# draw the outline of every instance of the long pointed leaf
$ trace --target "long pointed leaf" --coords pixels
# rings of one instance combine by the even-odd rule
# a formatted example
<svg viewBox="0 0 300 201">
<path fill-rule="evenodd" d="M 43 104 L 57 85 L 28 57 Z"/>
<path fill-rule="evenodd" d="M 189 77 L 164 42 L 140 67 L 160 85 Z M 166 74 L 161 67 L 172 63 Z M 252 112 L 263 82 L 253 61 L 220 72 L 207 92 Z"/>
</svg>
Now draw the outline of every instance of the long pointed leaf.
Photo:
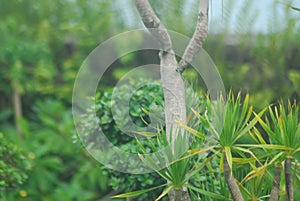
<svg viewBox="0 0 300 201">
<path fill-rule="evenodd" d="M 168 184 L 165 184 L 151 188 L 143 190 L 142 190 L 131 192 L 126 193 L 113 196 L 111 197 L 114 198 L 126 198 L 135 197 L 151 191 L 155 190 L 159 188 L 161 188 L 167 185 Z"/>
<path fill-rule="evenodd" d="M 290 151 L 294 149 L 291 148 L 286 146 L 274 144 L 238 144 L 234 146 L 239 147 L 248 147 L 259 148 L 268 149 L 279 150 Z"/>
<path fill-rule="evenodd" d="M 197 137 L 201 139 L 205 139 L 206 137 L 204 134 L 190 127 L 183 124 L 182 122 L 178 121 L 177 124 L 181 127 L 183 128 Z"/>
<path fill-rule="evenodd" d="M 215 199 L 226 200 L 230 200 L 222 195 L 217 194 L 209 191 L 203 190 L 199 188 L 193 187 L 195 186 L 188 185 L 188 188 L 201 194 L 204 195 L 208 196 Z"/>
<path fill-rule="evenodd" d="M 266 110 L 266 109 L 267 108 L 263 109 L 260 113 L 256 115 L 256 117 L 260 117 L 258 118 L 256 118 L 252 119 L 248 124 L 248 125 L 241 130 L 238 134 L 234 140 L 235 141 L 236 141 L 246 133 L 249 132 L 250 129 L 254 127 L 254 125 L 260 120 L 258 119 L 263 115 Z"/>
<path fill-rule="evenodd" d="M 129 131 L 131 132 L 138 135 L 146 137 L 154 137 L 158 135 L 158 133 L 156 132 L 145 132 L 139 131 L 141 132 L 137 131 Z"/>
<path fill-rule="evenodd" d="M 142 161 L 142 162 L 148 166 L 152 169 L 163 178 L 164 178 L 165 180 L 172 181 L 172 179 L 169 175 L 164 172 L 164 170 L 160 171 L 158 170 L 160 169 L 156 164 L 151 157 L 151 156 L 144 155 L 138 154 L 138 155 Z"/>
<path fill-rule="evenodd" d="M 170 192 L 171 189 L 172 191 L 173 185 L 169 185 L 171 186 L 166 187 L 160 196 L 156 199 L 155 200 L 155 201 L 159 201 L 161 199 L 167 194 Z"/>
<path fill-rule="evenodd" d="M 226 146 L 225 148 L 224 146 L 224 150 L 227 160 L 228 164 L 231 170 L 232 170 L 232 159 L 231 148 Z"/>
<path fill-rule="evenodd" d="M 185 178 L 185 182 L 189 182 L 187 181 L 196 174 L 198 174 L 201 169 L 211 161 L 214 157 L 220 153 L 220 150 L 218 151 L 205 160 L 193 170 L 186 175 Z"/>
</svg>

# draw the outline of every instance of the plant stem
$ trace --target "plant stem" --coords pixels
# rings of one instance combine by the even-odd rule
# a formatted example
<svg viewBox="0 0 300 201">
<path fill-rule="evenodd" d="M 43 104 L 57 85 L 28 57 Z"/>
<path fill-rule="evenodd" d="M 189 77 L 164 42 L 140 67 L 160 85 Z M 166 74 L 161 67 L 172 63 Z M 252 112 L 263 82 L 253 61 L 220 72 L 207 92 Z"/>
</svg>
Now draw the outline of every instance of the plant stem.
<svg viewBox="0 0 300 201">
<path fill-rule="evenodd" d="M 270 200 L 268 201 L 278 201 L 279 197 L 280 184 L 281 170 L 281 165 L 277 165 L 276 163 L 275 168 L 275 172 L 274 179 L 271 192 L 270 196 Z"/>
<path fill-rule="evenodd" d="M 293 190 L 293 183 L 291 167 L 292 163 L 292 159 L 288 157 L 285 160 L 284 170 L 285 174 L 286 189 L 287 197 L 287 201 L 294 201 Z"/>
<path fill-rule="evenodd" d="M 185 188 L 182 192 L 182 201 L 191 201 L 191 199 L 187 189 L 185 191 Z"/>
<path fill-rule="evenodd" d="M 244 199 L 238 186 L 235 179 L 232 174 L 232 171 L 228 163 L 225 152 L 224 154 L 224 173 L 226 182 L 231 195 L 234 201 L 244 201 Z"/>
<path fill-rule="evenodd" d="M 20 138 L 23 138 L 23 134 L 22 129 L 20 122 L 20 118 L 21 119 L 23 115 L 22 116 L 22 111 L 21 96 L 19 91 L 18 86 L 15 82 L 13 85 L 13 90 L 12 97 L 13 101 L 14 115 L 15 124 L 18 134 Z"/>
<path fill-rule="evenodd" d="M 181 190 L 176 190 L 172 189 L 168 194 L 169 200 L 172 201 L 191 201 L 188 191 L 184 186 Z"/>
<path fill-rule="evenodd" d="M 175 201 L 181 201 L 182 199 L 182 191 L 180 190 L 175 190 Z"/>
</svg>

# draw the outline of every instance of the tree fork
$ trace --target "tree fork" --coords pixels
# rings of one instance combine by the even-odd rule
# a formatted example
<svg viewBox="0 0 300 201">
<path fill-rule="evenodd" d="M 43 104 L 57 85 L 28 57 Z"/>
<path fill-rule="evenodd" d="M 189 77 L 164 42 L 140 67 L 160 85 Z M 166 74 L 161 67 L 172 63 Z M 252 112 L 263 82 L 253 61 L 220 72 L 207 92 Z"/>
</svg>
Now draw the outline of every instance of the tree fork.
<svg viewBox="0 0 300 201">
<path fill-rule="evenodd" d="M 165 107 L 166 136 L 171 144 L 174 153 L 174 140 L 179 132 L 184 130 L 175 123 L 179 121 L 186 125 L 186 109 L 184 87 L 184 83 L 181 74 L 182 71 L 177 70 L 179 67 L 186 68 L 189 63 L 193 60 L 195 56 L 199 51 L 207 35 L 208 19 L 208 12 L 209 0 L 201 0 L 199 7 L 199 14 L 196 28 L 192 38 L 186 49 L 182 59 L 179 65 L 176 59 L 172 46 L 171 40 L 167 30 L 156 15 L 151 6 L 148 0 L 136 0 L 136 6 L 144 24 L 149 31 L 160 44 L 162 48 L 159 55 L 160 57 L 160 68 L 162 85 L 164 93 Z M 180 190 L 171 190 L 168 195 L 171 201 L 191 201 L 186 187 L 184 187 Z M 173 140 L 171 143 L 170 139 Z"/>
</svg>

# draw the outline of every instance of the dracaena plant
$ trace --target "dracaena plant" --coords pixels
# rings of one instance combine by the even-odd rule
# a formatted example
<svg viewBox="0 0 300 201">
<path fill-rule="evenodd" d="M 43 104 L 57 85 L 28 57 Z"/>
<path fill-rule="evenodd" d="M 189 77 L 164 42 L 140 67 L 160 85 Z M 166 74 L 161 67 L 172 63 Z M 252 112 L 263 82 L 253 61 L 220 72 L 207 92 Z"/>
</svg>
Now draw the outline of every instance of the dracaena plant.
<svg viewBox="0 0 300 201">
<path fill-rule="evenodd" d="M 162 178 L 167 181 L 166 184 L 147 189 L 122 194 L 114 196 L 114 198 L 124 198 L 135 197 L 153 190 L 162 189 L 162 193 L 153 200 L 159 200 L 168 194 L 168 196 L 174 196 L 174 198 L 170 198 L 170 200 L 182 201 L 183 200 L 189 200 L 186 195 L 181 193 L 182 188 L 188 189 L 191 195 L 200 194 L 214 200 L 227 200 L 227 198 L 217 193 L 202 189 L 193 186 L 190 180 L 195 178 L 195 177 L 203 168 L 208 166 L 214 155 L 207 156 L 207 150 L 211 150 L 211 147 L 206 146 L 205 148 L 199 149 L 199 148 L 203 143 L 206 137 L 204 133 L 207 131 L 206 125 L 200 123 L 198 118 L 189 110 L 191 112 L 188 116 L 188 123 L 191 127 L 186 126 L 181 121 L 176 123 L 183 129 L 179 129 L 178 136 L 174 139 L 167 139 L 167 136 L 163 129 L 157 129 L 163 132 L 161 133 L 157 133 L 154 144 L 153 138 L 148 140 L 148 146 L 146 147 L 137 139 L 140 150 L 140 159 L 150 168 L 154 171 Z M 194 98 L 194 100 L 187 100 L 187 105 L 189 105 L 190 109 L 199 111 L 199 114 L 203 115 L 208 107 L 209 101 L 204 97 L 200 98 Z M 149 138 L 148 133 L 138 132 L 137 134 L 142 135 Z M 192 97 L 189 93 L 187 97 Z M 172 143 L 174 147 L 170 146 Z M 151 151 L 152 155 L 149 154 Z"/>
<path fill-rule="evenodd" d="M 265 110 L 262 111 L 253 118 L 253 113 L 252 108 L 249 104 L 249 95 L 245 96 L 243 101 L 240 93 L 235 97 L 232 91 L 228 94 L 226 102 L 224 97 L 220 97 L 217 101 L 211 101 L 208 105 L 207 111 L 201 114 L 193 109 L 192 110 L 199 120 L 209 131 L 211 135 L 205 135 L 200 131 L 194 128 L 179 124 L 183 128 L 191 134 L 192 134 L 197 138 L 205 139 L 204 144 L 198 144 L 198 147 L 192 150 L 190 154 L 178 160 L 179 161 L 204 152 L 211 152 L 210 156 L 202 163 L 205 163 L 216 156 L 220 156 L 220 166 L 224 173 L 227 185 L 233 199 L 239 201 L 244 200 L 243 196 L 233 175 L 232 170 L 233 162 L 245 164 L 252 160 L 259 162 L 256 156 L 248 148 L 252 146 L 250 145 L 239 144 L 239 140 L 251 130 L 263 114 Z M 252 156 L 251 160 L 245 157 L 245 153 Z M 233 157 L 232 154 L 234 152 L 241 157 Z M 199 169 L 194 170 L 199 172 Z"/>
<path fill-rule="evenodd" d="M 243 144 L 239 144 L 239 140 L 244 136 L 247 135 L 257 122 L 259 117 L 261 117 L 265 110 L 263 110 L 256 116 L 258 117 L 251 118 L 253 113 L 252 108 L 249 104 L 249 95 L 246 95 L 243 101 L 240 93 L 235 97 L 232 91 L 228 94 L 226 102 L 224 97 L 222 97 L 218 100 L 211 103 L 211 107 L 206 115 L 201 115 L 194 111 L 202 123 L 208 126 L 210 133 L 208 141 L 213 141 L 215 145 L 208 148 L 215 155 L 220 157 L 220 166 L 223 171 L 228 188 L 233 200 L 239 201 L 244 200 L 243 196 L 236 180 L 232 172 L 233 167 L 233 163 L 240 163 L 244 164 L 249 162 L 249 159 L 245 157 L 245 153 L 252 156 L 251 160 L 258 161 L 255 155 Z M 233 157 L 233 152 L 239 156 L 237 157 Z M 191 130 L 194 128 L 189 128 L 187 129 Z"/>
<path fill-rule="evenodd" d="M 240 94 L 235 98 L 233 94 L 230 93 L 227 100 L 224 105 L 224 108 L 217 107 L 216 114 L 216 122 L 217 127 L 211 126 L 212 133 L 217 137 L 218 141 L 218 147 L 221 151 L 221 166 L 223 166 L 225 179 L 229 190 L 233 199 L 239 201 L 244 200 L 241 192 L 232 173 L 232 165 L 235 160 L 238 162 L 242 162 L 243 158 L 238 159 L 233 159 L 232 152 L 241 153 L 249 153 L 254 156 L 249 150 L 241 146 L 236 142 L 240 139 L 251 130 L 256 123 L 258 118 L 251 119 L 252 113 L 252 108 L 249 104 L 249 97 L 247 94 L 246 96 L 243 102 L 242 102 Z M 262 115 L 264 111 L 262 111 L 258 116 Z M 219 114 L 223 111 L 223 114 Z M 220 125 L 223 123 L 223 126 Z M 240 155 L 243 157 L 243 154 Z"/>
<path fill-rule="evenodd" d="M 252 192 L 244 188 L 242 189 L 246 194 L 254 200 L 260 200 L 263 198 L 269 197 L 269 201 L 278 201 L 279 197 L 280 189 L 280 181 L 282 165 L 281 164 L 284 159 L 282 150 L 288 150 L 288 148 L 283 146 L 270 143 L 266 142 L 261 133 L 256 127 L 251 131 L 250 135 L 256 144 L 251 147 L 257 149 L 255 151 L 259 157 L 260 163 L 258 167 L 256 163 L 250 163 L 252 170 L 248 172 L 248 173 L 245 177 L 242 182 L 243 183 L 250 182 Z M 272 174 L 269 170 L 273 168 L 274 173 Z"/>
<path fill-rule="evenodd" d="M 178 135 L 174 142 L 174 149 L 167 150 L 162 156 L 156 146 L 151 146 L 155 154 L 155 159 L 146 156 L 147 150 L 142 148 L 144 154 L 140 157 L 142 161 L 155 171 L 163 178 L 168 181 L 167 184 L 149 189 L 127 193 L 115 196 L 115 198 L 133 197 L 158 188 L 164 188 L 160 196 L 155 199 L 159 200 L 173 190 L 175 191 L 175 200 L 184 200 L 180 194 L 177 195 L 180 189 L 187 188 L 192 191 L 205 195 L 214 199 L 228 200 L 227 198 L 216 193 L 206 191 L 202 189 L 196 188 L 187 182 L 212 160 L 218 156 L 220 159 L 220 169 L 224 171 L 225 179 L 229 190 L 233 200 L 239 201 L 244 200 L 239 185 L 233 175 L 232 169 L 233 163 L 238 163 L 245 164 L 252 160 L 255 162 L 259 161 L 255 155 L 248 148 L 245 144 L 239 144 L 239 140 L 251 130 L 263 114 L 265 110 L 262 111 L 254 117 L 252 108 L 249 104 L 249 95 L 246 95 L 243 100 L 240 93 L 236 96 L 230 91 L 225 102 L 225 98 L 221 98 L 216 101 L 211 101 L 207 98 L 208 103 L 206 111 L 201 113 L 192 108 L 194 114 L 198 119 L 203 129 L 187 126 L 179 122 L 176 123 L 185 130 L 185 135 Z M 185 144 L 186 135 L 191 135 L 197 139 L 195 144 L 186 151 L 181 150 L 186 148 Z M 165 148 L 169 141 L 164 138 L 160 139 L 158 145 Z M 193 157 L 197 157 L 204 153 L 208 154 L 204 160 L 194 160 Z M 158 167 L 157 161 L 166 163 L 167 165 L 163 170 Z M 203 130 L 207 130 L 211 134 L 203 134 Z M 246 158 L 245 154 L 252 156 L 252 159 Z M 233 157 L 233 151 L 237 156 Z"/>
<path fill-rule="evenodd" d="M 266 118 L 264 122 L 259 116 L 259 122 L 268 135 L 272 147 L 266 145 L 266 144 L 262 137 L 260 137 L 259 132 L 256 132 L 256 135 L 260 140 L 262 147 L 274 149 L 277 150 L 277 158 L 278 158 L 276 167 L 277 167 L 275 176 L 274 181 L 277 180 L 277 184 L 274 186 L 278 189 L 274 189 L 277 195 L 271 200 L 278 200 L 278 194 L 279 182 L 281 167 L 281 162 L 284 161 L 285 184 L 286 188 L 286 196 L 288 201 L 294 200 L 293 177 L 291 168 L 293 163 L 294 157 L 296 153 L 299 153 L 300 149 L 300 134 L 299 111 L 299 106 L 297 106 L 296 102 L 292 103 L 289 101 L 286 109 L 282 103 L 279 104 L 279 107 L 275 106 L 275 108 L 269 107 L 269 118 Z M 283 159 L 280 160 L 279 156 L 283 156 Z M 274 157 L 274 150 L 273 149 L 272 153 Z M 271 191 L 271 197 L 273 196 Z"/>
<path fill-rule="evenodd" d="M 203 163 L 195 165 L 195 162 L 200 153 L 204 153 L 211 148 L 201 149 L 202 150 L 192 148 L 195 144 L 191 145 L 191 149 L 187 149 L 187 135 L 190 135 L 189 131 L 183 131 L 184 135 L 179 133 L 174 141 L 174 147 L 171 147 L 169 142 L 173 140 L 167 140 L 164 133 L 158 135 L 156 145 L 149 139 L 149 146 L 151 147 L 151 151 L 155 155 L 150 155 L 148 150 L 143 146 L 145 145 L 140 144 L 138 138 L 137 141 L 140 145 L 141 151 L 140 158 L 146 165 L 167 181 L 166 184 L 147 189 L 131 192 L 126 193 L 114 196 L 113 198 L 126 198 L 138 196 L 144 193 L 155 190 L 159 188 L 163 189 L 161 194 L 153 200 L 157 201 L 160 200 L 168 194 L 173 191 L 170 195 L 175 197 L 170 199 L 177 201 L 188 200 L 188 196 L 181 193 L 181 188 L 186 188 L 190 191 L 193 191 L 214 199 L 228 200 L 227 198 L 221 195 L 201 189 L 195 187 L 189 184 L 189 180 L 203 168 L 207 165 L 206 164 L 214 157 L 210 156 L 201 162 Z M 201 132 L 197 131 L 197 136 L 202 139 L 206 138 Z M 162 169 L 162 164 L 165 164 L 163 168 Z M 191 132 L 195 132 L 190 130 Z M 199 143 L 199 139 L 197 142 Z"/>
</svg>

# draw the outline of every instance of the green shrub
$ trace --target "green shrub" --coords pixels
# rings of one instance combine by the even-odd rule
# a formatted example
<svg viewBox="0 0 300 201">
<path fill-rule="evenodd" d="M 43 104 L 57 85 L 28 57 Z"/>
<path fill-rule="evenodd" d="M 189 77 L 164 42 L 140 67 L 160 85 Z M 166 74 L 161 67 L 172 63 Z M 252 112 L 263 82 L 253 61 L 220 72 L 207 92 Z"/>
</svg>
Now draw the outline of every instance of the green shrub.
<svg viewBox="0 0 300 201">
<path fill-rule="evenodd" d="M 13 201 L 21 199 L 25 201 L 39 200 L 48 201 L 58 200 L 71 201 L 93 200 L 104 197 L 110 190 L 107 185 L 107 178 L 97 163 L 90 159 L 86 152 L 81 148 L 80 144 L 74 144 L 72 136 L 75 132 L 71 110 L 65 107 L 61 101 L 52 99 L 44 99 L 36 102 L 31 110 L 30 119 L 24 119 L 22 123 L 24 134 L 24 139 L 14 138 L 14 143 L 24 148 L 30 157 L 32 167 L 28 174 L 28 180 L 17 189 L 2 193 L 6 201 Z M 25 167 L 21 163 L 20 167 Z"/>
<path fill-rule="evenodd" d="M 23 151 L 22 151 L 13 144 L 6 139 L 4 135 L 0 132 L 0 192 L 3 190 L 10 190 L 15 188 L 16 186 L 24 183 L 28 177 L 27 172 L 30 168 L 30 164 L 28 159 L 25 155 Z"/>
<path fill-rule="evenodd" d="M 117 96 L 113 98 L 113 91 L 101 93 L 97 93 L 95 101 L 95 108 L 88 108 L 86 114 L 82 117 L 81 126 L 84 134 L 81 138 L 86 146 L 101 146 L 101 140 L 91 134 L 96 131 L 95 124 L 91 123 L 95 121 L 93 115 L 95 111 L 98 118 L 97 121 L 102 131 L 110 142 L 125 152 L 134 153 L 139 153 L 139 148 L 134 137 L 122 132 L 118 126 L 124 126 L 123 129 L 132 121 L 135 126 L 142 129 L 146 127 L 152 121 L 147 111 L 156 109 L 163 105 L 163 92 L 161 87 L 158 82 L 148 82 L 143 86 L 137 89 L 136 88 L 138 80 L 134 81 L 131 81 L 127 84 L 123 85 L 116 90 Z M 119 172 L 103 167 L 103 171 L 110 177 L 108 185 L 115 190 L 130 191 L 164 183 L 166 182 L 154 173 L 136 175 Z M 151 200 L 152 198 L 158 192 L 152 192 L 154 194 L 143 195 L 137 199 L 146 200 Z M 125 105 L 118 105 L 118 109 L 115 114 L 112 110 L 112 107 L 115 102 Z M 136 164 L 133 161 L 128 168 L 135 168 Z M 117 125 L 115 119 L 121 120 L 122 125 Z M 125 106 L 129 101 L 129 106 Z M 154 128 L 153 132 L 157 132 Z M 143 142 L 147 140 L 142 140 Z"/>
<path fill-rule="evenodd" d="M 149 123 L 152 128 L 151 132 L 158 134 L 161 131 L 155 129 L 156 127 L 163 129 L 164 112 L 163 111 L 164 102 L 163 91 L 160 82 L 148 80 L 138 80 L 130 80 L 125 84 L 114 89 L 116 91 L 111 91 L 97 94 L 95 99 L 91 99 L 96 104 L 91 108 L 87 108 L 86 113 L 82 116 L 80 128 L 82 132 L 80 135 L 83 145 L 97 149 L 97 146 L 101 146 L 101 140 L 96 133 L 97 123 L 104 134 L 112 144 L 125 152 L 134 153 L 143 153 L 135 138 L 135 132 L 142 131 Z M 108 184 L 115 190 L 130 191 L 141 189 L 145 189 L 166 183 L 166 181 L 157 174 L 153 173 L 137 175 L 133 174 L 128 174 L 116 171 L 103 167 L 103 169 L 110 179 Z M 187 87 L 186 93 L 187 101 L 187 114 L 191 112 L 191 107 L 196 108 L 200 112 L 205 112 L 204 108 L 207 103 L 203 97 L 199 97 L 193 90 L 192 87 Z M 134 199 L 141 200 L 151 200 L 160 193 L 161 188 L 156 191 L 150 192 Z M 156 137 L 147 139 L 139 138 L 139 142 L 151 152 L 148 139 L 156 145 Z M 203 129 L 203 125 L 201 125 L 193 118 L 189 118 L 189 125 L 194 125 L 194 128 Z M 131 121 L 136 126 L 134 132 L 130 132 L 130 127 L 126 127 Z M 134 169 L 136 165 L 135 160 L 127 166 Z M 125 134 L 124 130 L 129 132 L 132 136 Z M 115 111 L 112 107 L 116 105 L 118 106 Z M 94 119 L 94 113 L 96 113 L 97 119 Z M 138 87 L 141 82 L 145 85 Z M 117 125 L 118 119 L 121 125 Z M 112 158 L 117 157 L 112 154 Z M 123 127 L 120 130 L 119 126 Z"/>
</svg>

